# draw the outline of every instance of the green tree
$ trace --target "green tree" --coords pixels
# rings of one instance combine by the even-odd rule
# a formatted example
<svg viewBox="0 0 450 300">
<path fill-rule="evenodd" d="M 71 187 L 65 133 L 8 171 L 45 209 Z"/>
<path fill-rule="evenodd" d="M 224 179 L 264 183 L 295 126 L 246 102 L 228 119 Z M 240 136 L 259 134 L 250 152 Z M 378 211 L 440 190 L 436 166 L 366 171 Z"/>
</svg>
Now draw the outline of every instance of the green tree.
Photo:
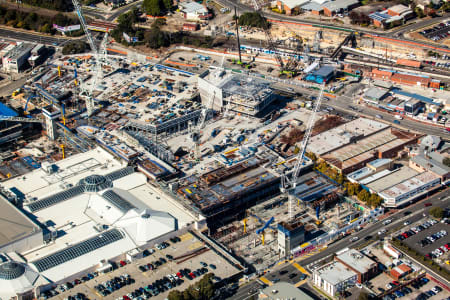
<svg viewBox="0 0 450 300">
<path fill-rule="evenodd" d="M 360 189 L 360 188 L 359 184 L 355 183 L 347 182 L 345 185 L 347 192 L 348 195 L 350 196 L 357 195 Z"/>
<path fill-rule="evenodd" d="M 51 32 L 51 28 L 49 24 L 47 23 L 46 23 L 42 26 L 41 27 L 39 31 L 43 33 L 49 33 Z"/>
<path fill-rule="evenodd" d="M 420 18 L 423 18 L 425 16 L 424 12 L 420 7 L 416 7 L 414 11 L 416 15 Z"/>
<path fill-rule="evenodd" d="M 177 290 L 173 290 L 169 293 L 168 298 L 170 300 L 184 300 L 183 293 Z"/>
<path fill-rule="evenodd" d="M 163 6 L 161 0 L 144 0 L 142 6 L 147 14 L 153 16 L 160 16 L 162 13 L 161 7 Z"/>
<path fill-rule="evenodd" d="M 239 17 L 238 24 L 242 26 L 247 26 L 261 28 L 268 28 L 269 24 L 265 18 L 258 13 L 256 12 L 248 12 L 244 13 Z"/>
<path fill-rule="evenodd" d="M 358 300 L 368 300 L 369 298 L 368 293 L 367 293 L 364 291 L 362 291 L 358 296 Z"/>
<path fill-rule="evenodd" d="M 371 194 L 367 203 L 369 205 L 373 207 L 377 207 L 380 206 L 381 202 L 382 202 L 382 198 L 378 195 L 374 193 L 372 194 Z"/>
<path fill-rule="evenodd" d="M 444 214 L 444 212 L 442 208 L 440 207 L 434 207 L 430 209 L 429 212 L 430 215 L 438 219 L 439 219 L 443 218 Z"/>
<path fill-rule="evenodd" d="M 357 194 L 357 197 L 360 201 L 365 202 L 367 202 L 369 200 L 370 196 L 369 192 L 367 190 L 363 189 Z"/>
<path fill-rule="evenodd" d="M 450 157 L 445 157 L 443 160 L 443 164 L 447 166 L 448 167 L 450 167 Z"/>
</svg>

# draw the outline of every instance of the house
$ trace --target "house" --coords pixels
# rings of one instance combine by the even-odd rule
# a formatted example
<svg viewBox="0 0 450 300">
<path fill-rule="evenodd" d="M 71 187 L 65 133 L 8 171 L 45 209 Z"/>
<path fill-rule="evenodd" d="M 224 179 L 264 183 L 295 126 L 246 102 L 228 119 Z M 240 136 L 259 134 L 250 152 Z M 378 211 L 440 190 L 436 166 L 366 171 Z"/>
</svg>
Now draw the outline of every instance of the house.
<svg viewBox="0 0 450 300">
<path fill-rule="evenodd" d="M 199 27 L 200 26 L 196 23 L 184 23 L 183 26 L 183 31 L 197 31 Z"/>
<path fill-rule="evenodd" d="M 182 2 L 178 5 L 180 6 L 180 10 L 182 13 L 185 19 L 192 20 L 206 20 L 211 19 L 212 15 L 205 6 L 202 5 L 196 2 Z"/>
</svg>

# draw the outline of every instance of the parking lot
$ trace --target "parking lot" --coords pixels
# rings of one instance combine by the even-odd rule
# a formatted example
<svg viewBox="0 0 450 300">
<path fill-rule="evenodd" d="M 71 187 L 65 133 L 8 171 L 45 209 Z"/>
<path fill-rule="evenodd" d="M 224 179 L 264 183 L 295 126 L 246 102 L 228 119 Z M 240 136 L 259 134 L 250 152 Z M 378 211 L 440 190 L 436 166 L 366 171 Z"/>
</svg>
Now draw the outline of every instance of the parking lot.
<svg viewBox="0 0 450 300">
<path fill-rule="evenodd" d="M 438 285 L 430 279 L 424 278 L 426 279 L 417 280 L 413 283 L 405 286 L 399 290 L 399 294 L 394 292 L 381 299 L 385 300 L 394 299 L 398 298 L 403 299 L 418 299 L 443 300 L 450 296 L 449 292 L 441 288 L 434 288 Z M 385 291 L 390 289 L 389 285 L 393 285 L 390 277 L 383 273 L 374 278 L 370 281 L 370 285 L 373 286 L 372 290 L 379 296 Z"/>
<path fill-rule="evenodd" d="M 450 22 L 448 21 L 444 23 L 441 23 L 429 29 L 424 30 L 420 32 L 423 36 L 434 41 L 439 41 L 445 39 L 450 36 Z"/>
<path fill-rule="evenodd" d="M 208 248 L 191 234 L 188 233 L 180 236 L 181 241 L 174 243 L 168 241 L 169 246 L 163 250 L 158 250 L 144 258 L 128 263 L 123 266 L 118 262 L 118 268 L 108 273 L 100 275 L 88 281 L 79 284 L 71 289 L 51 298 L 52 299 L 65 299 L 69 296 L 73 296 L 79 293 L 83 293 L 89 299 L 147 299 L 146 293 L 132 295 L 133 292 L 140 288 L 144 289 L 150 285 L 155 286 L 155 282 L 178 272 L 183 269 L 189 269 L 189 273 L 206 267 L 207 271 L 215 275 L 215 281 L 232 276 L 239 271 L 231 265 L 223 258 Z M 162 288 L 157 295 L 152 295 L 151 299 L 165 299 L 169 293 L 171 289 L 183 290 L 204 276 L 207 272 L 191 279 L 184 276 L 175 283 L 175 287 L 172 281 L 169 289 L 166 284 L 162 282 Z M 100 293 L 97 286 L 108 281 L 114 281 L 121 277 L 127 275 L 131 278 L 130 284 L 126 284 L 105 296 Z M 161 258 L 167 261 L 154 269 L 143 272 L 138 267 L 152 263 L 154 266 L 156 261 L 160 261 Z M 202 253 L 196 256 L 185 256 L 187 253 Z M 169 260 L 166 255 L 173 256 L 173 260 Z M 198 251 L 202 249 L 206 250 Z"/>
<path fill-rule="evenodd" d="M 430 227 L 419 232 L 403 240 L 403 242 L 421 254 L 425 255 L 446 244 L 450 242 L 450 237 L 448 234 L 436 240 L 432 243 L 428 244 L 423 247 L 421 246 L 420 242 L 430 236 L 440 231 L 444 230 L 448 233 L 449 228 L 448 224 L 438 222 Z M 425 221 L 422 221 L 415 224 L 409 226 L 408 229 L 415 227 L 417 227 Z M 440 258 L 448 257 L 448 251 Z"/>
</svg>

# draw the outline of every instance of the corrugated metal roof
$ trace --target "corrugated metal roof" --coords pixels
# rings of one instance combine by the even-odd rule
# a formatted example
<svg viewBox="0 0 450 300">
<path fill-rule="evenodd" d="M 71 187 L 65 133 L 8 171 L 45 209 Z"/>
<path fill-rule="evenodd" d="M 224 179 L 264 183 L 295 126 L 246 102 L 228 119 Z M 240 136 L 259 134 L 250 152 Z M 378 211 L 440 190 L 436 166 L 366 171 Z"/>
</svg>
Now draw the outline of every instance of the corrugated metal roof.
<svg viewBox="0 0 450 300">
<path fill-rule="evenodd" d="M 18 113 L 11 108 L 0 102 L 0 115 L 5 116 L 14 117 L 18 116 Z"/>
</svg>

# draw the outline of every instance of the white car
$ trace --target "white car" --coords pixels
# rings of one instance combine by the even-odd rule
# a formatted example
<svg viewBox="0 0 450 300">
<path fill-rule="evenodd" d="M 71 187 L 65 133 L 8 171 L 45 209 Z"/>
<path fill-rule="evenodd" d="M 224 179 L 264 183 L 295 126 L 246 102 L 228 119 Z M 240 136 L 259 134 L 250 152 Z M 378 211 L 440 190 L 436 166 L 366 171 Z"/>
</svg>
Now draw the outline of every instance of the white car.
<svg viewBox="0 0 450 300">
<path fill-rule="evenodd" d="M 353 237 L 348 241 L 353 242 L 354 242 L 358 240 L 359 238 L 355 236 L 356 237 Z"/>
<path fill-rule="evenodd" d="M 390 219 L 385 220 L 382 224 L 384 225 L 387 225 L 391 223 L 393 221 Z"/>
<path fill-rule="evenodd" d="M 403 224 L 406 226 L 410 224 L 410 222 L 409 221 L 405 221 Z"/>
<path fill-rule="evenodd" d="M 383 229 L 379 231 L 378 234 L 378 235 L 382 235 L 382 234 L 386 233 L 386 229 Z"/>
</svg>

